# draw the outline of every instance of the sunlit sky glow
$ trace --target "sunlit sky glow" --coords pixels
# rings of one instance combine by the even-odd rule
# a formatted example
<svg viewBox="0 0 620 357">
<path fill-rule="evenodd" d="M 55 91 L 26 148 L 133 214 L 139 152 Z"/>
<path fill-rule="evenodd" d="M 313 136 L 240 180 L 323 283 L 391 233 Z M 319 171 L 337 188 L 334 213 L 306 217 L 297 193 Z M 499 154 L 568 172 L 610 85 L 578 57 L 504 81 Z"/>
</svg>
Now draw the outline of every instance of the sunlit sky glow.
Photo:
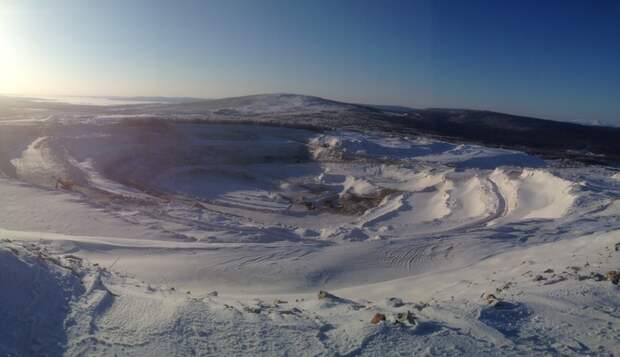
<svg viewBox="0 0 620 357">
<path fill-rule="evenodd" d="M 249 0 L 188 1 L 122 0 L 91 1 L 85 0 L 0 0 L 0 93 L 35 95 L 187 96 L 213 98 L 260 93 L 288 92 L 315 95 L 346 101 L 426 107 L 437 106 L 487 109 L 561 120 L 602 121 L 620 124 L 620 1 L 594 1 L 474 0 L 415 1 Z"/>
</svg>

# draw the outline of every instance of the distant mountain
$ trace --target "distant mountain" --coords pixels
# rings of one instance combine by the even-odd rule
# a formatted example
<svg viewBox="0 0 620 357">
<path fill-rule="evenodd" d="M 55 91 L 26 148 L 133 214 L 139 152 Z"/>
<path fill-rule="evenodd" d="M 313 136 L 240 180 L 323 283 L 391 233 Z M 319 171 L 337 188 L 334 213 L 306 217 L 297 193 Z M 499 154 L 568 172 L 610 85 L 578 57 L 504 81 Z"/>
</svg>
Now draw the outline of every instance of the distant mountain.
<svg viewBox="0 0 620 357">
<path fill-rule="evenodd" d="M 194 101 L 189 103 L 183 103 L 177 106 L 171 106 L 161 107 L 162 110 L 173 111 L 203 113 L 208 113 L 218 115 L 235 115 L 294 114 L 324 112 L 361 111 L 373 111 L 373 109 L 358 105 L 340 102 L 313 96 L 309 96 L 293 94 L 261 94 L 248 96 Z"/>
</svg>

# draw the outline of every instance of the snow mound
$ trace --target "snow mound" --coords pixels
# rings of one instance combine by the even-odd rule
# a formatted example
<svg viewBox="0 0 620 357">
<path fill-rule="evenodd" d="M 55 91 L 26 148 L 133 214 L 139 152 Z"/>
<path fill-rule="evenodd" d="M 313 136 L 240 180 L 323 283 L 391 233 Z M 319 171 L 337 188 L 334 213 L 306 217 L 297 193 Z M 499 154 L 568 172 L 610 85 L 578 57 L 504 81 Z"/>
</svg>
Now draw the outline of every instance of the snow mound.
<svg viewBox="0 0 620 357">
<path fill-rule="evenodd" d="M 575 201 L 576 195 L 573 191 L 575 187 L 574 183 L 558 177 L 547 171 L 541 170 L 524 169 L 520 171 L 512 171 L 504 169 L 495 169 L 489 177 L 496 185 L 504 200 L 505 210 L 503 217 L 493 223 L 500 221 L 504 222 L 531 219 L 555 219 L 560 218 L 567 214 Z"/>
<path fill-rule="evenodd" d="M 340 197 L 349 194 L 353 194 L 359 196 L 367 196 L 376 195 L 380 190 L 379 188 L 368 181 L 363 179 L 352 177 L 354 176 L 347 176 L 343 184 L 343 189 L 340 193 Z"/>
</svg>

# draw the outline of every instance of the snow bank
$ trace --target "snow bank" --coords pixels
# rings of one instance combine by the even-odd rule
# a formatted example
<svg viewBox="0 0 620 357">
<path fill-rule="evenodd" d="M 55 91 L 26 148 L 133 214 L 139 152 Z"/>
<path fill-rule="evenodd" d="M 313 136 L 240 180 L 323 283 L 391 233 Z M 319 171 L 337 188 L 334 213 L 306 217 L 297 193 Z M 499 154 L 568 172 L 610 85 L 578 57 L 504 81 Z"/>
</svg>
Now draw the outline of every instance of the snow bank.
<svg viewBox="0 0 620 357">
<path fill-rule="evenodd" d="M 61 355 L 67 343 L 67 324 L 73 300 L 84 291 L 80 278 L 71 270 L 61 266 L 60 261 L 41 252 L 36 244 L 28 244 L 26 248 L 20 244 L 4 241 L 0 245 L 0 286 L 2 290 L 0 294 L 0 349 L 0 355 L 14 356 L 37 355 Z"/>
<path fill-rule="evenodd" d="M 417 139 L 394 137 L 387 137 L 383 135 L 365 135 L 353 133 L 338 133 L 337 135 L 329 134 L 324 134 L 312 139 L 308 144 L 315 159 L 322 160 L 347 159 L 366 159 L 371 158 L 376 159 L 418 161 L 428 163 L 448 165 L 461 169 L 473 168 L 486 169 L 493 169 L 500 166 L 510 165 L 536 168 L 547 166 L 543 160 L 527 154 L 515 151 L 500 149 L 487 148 L 475 145 L 463 144 L 452 144 L 440 141 L 421 138 Z"/>
</svg>

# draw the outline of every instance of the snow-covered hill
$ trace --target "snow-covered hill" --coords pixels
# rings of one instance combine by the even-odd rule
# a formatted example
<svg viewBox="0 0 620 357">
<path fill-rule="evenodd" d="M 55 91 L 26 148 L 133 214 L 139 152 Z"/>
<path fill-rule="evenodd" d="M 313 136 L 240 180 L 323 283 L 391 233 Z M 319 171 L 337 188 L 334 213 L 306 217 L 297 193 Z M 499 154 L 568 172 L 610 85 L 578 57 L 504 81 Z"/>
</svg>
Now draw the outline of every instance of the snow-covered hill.
<svg viewBox="0 0 620 357">
<path fill-rule="evenodd" d="M 343 111 L 363 108 L 365 107 L 330 100 L 317 97 L 292 94 L 264 94 L 248 96 L 198 101 L 186 103 L 168 108 L 173 111 L 185 111 L 208 112 L 226 114 L 249 115 L 272 114 L 286 114 L 334 111 Z"/>
</svg>

